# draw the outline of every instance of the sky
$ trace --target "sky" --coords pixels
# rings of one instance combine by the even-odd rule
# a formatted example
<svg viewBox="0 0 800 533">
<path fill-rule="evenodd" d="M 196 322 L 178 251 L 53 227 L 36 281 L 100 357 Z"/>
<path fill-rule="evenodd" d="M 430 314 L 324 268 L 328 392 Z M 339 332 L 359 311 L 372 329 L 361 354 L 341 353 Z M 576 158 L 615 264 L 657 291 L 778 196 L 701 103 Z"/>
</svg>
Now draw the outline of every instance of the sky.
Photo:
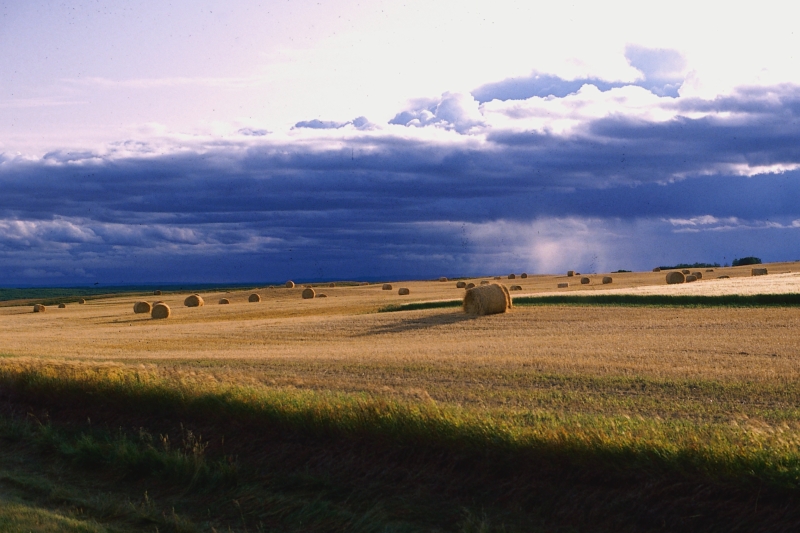
<svg viewBox="0 0 800 533">
<path fill-rule="evenodd" d="M 788 2 L 768 2 L 736 10 L 721 2 L 562 2 L 350 1 L 0 1 L 0 286 L 172 283 L 234 283 L 360 279 L 407 279 L 575 271 L 649 270 L 658 265 L 701 262 L 724 264 L 749 255 L 776 262 L 800 260 L 800 37 Z"/>
</svg>

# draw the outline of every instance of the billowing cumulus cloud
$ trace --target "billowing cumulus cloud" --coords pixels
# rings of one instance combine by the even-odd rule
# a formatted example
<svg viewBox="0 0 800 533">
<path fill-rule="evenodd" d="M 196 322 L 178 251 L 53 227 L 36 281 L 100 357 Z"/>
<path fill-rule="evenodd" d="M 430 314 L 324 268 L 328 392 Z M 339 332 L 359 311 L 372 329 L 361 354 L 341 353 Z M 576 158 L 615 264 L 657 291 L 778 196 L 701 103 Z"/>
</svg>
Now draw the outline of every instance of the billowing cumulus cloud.
<svg viewBox="0 0 800 533">
<path fill-rule="evenodd" d="M 669 52 L 628 50 L 631 64 L 642 71 L 642 81 L 608 88 L 585 82 L 574 91 L 487 99 L 464 93 L 445 93 L 441 97 L 412 101 L 387 124 L 377 126 L 362 116 L 349 122 L 303 121 L 282 135 L 255 128 L 239 129 L 230 137 L 166 136 L 112 143 L 102 150 L 54 150 L 38 158 L 7 154 L 0 156 L 0 258 L 7 283 L 190 281 L 278 281 L 286 279 L 425 277 L 485 274 L 489 272 L 640 269 L 681 261 L 730 261 L 736 256 L 757 255 L 766 260 L 800 259 L 800 88 L 791 85 L 740 88 L 713 100 L 667 96 L 640 84 L 649 81 L 663 88 L 681 72 L 681 58 Z"/>
</svg>

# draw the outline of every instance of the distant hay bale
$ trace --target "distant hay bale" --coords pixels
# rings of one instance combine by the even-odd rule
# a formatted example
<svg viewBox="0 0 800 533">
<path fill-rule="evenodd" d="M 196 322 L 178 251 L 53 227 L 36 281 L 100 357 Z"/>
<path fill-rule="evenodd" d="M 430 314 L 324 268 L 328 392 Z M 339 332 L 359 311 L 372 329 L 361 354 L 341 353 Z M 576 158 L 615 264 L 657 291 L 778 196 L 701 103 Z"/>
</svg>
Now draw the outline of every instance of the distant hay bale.
<svg viewBox="0 0 800 533">
<path fill-rule="evenodd" d="M 463 308 L 465 313 L 473 315 L 484 315 L 502 313 L 506 312 L 512 305 L 512 301 L 508 290 L 503 284 L 492 284 L 471 288 L 466 292 L 463 303 Z"/>
<path fill-rule="evenodd" d="M 720 277 L 719 275 L 717 279 L 730 279 L 730 276 L 728 275 L 721 275 Z"/>
<path fill-rule="evenodd" d="M 465 288 L 466 286 L 466 282 L 462 281 L 458 281 L 456 285 L 457 288 Z"/>
<path fill-rule="evenodd" d="M 446 277 L 440 277 L 439 280 L 441 282 L 447 282 L 448 280 L 448 278 Z"/>
<path fill-rule="evenodd" d="M 656 267 L 651 271 L 656 272 L 661 272 L 661 268 L 660 267 Z"/>
<path fill-rule="evenodd" d="M 520 278 L 525 279 L 528 277 L 527 273 L 522 273 L 520 276 Z"/>
<path fill-rule="evenodd" d="M 566 272 L 568 277 L 573 277 L 575 274 L 576 273 L 572 270 L 570 270 Z"/>
<path fill-rule="evenodd" d="M 685 277 L 685 281 L 688 283 L 697 281 L 697 278 L 693 275 L 689 274 L 691 275 L 689 275 Z"/>
<path fill-rule="evenodd" d="M 608 276 L 606 276 L 602 278 L 602 284 L 611 284 L 613 281 L 612 277 Z"/>
<path fill-rule="evenodd" d="M 767 268 L 755 268 L 751 269 L 751 275 L 754 276 L 766 275 L 769 273 L 768 272 Z"/>
<path fill-rule="evenodd" d="M 690 270 L 687 269 L 684 269 L 680 271 L 685 275 L 690 275 Z"/>
<path fill-rule="evenodd" d="M 558 283 L 557 287 L 560 288 L 567 288 L 569 287 L 569 283 L 567 282 L 561 282 L 563 283 Z"/>
<path fill-rule="evenodd" d="M 583 284 L 590 284 L 591 281 L 590 278 L 586 277 L 582 277 L 580 280 L 580 283 Z"/>
<path fill-rule="evenodd" d="M 694 276 L 698 280 L 702 279 L 703 275 L 702 272 L 697 271 L 690 274 Z"/>
<path fill-rule="evenodd" d="M 166 319 L 171 315 L 171 311 L 168 305 L 164 303 L 159 303 L 154 305 L 151 312 L 151 318 L 156 319 Z"/>
<path fill-rule="evenodd" d="M 46 311 L 46 307 L 44 305 L 40 304 L 35 304 L 33 307 L 33 312 L 35 313 L 44 312 Z"/>
<path fill-rule="evenodd" d="M 398 290 L 398 294 L 401 295 L 408 295 L 410 294 L 410 290 L 407 288 L 401 288 Z"/>
<path fill-rule="evenodd" d="M 230 303 L 229 299 L 225 298 L 221 298 L 218 303 L 221 305 L 225 305 L 230 304 Z"/>
<path fill-rule="evenodd" d="M 160 295 L 162 295 L 162 291 L 158 290 L 154 290 L 153 294 L 157 296 Z"/>
<path fill-rule="evenodd" d="M 392 290 L 393 288 L 391 284 L 385 283 L 387 284 L 383 284 L 382 289 L 383 290 Z"/>
<path fill-rule="evenodd" d="M 254 303 L 262 301 L 260 295 L 256 293 L 252 293 L 248 298 L 248 302 Z"/>
<path fill-rule="evenodd" d="M 317 298 L 327 298 L 327 295 L 323 293 L 321 293 L 314 296 Z"/>
<path fill-rule="evenodd" d="M 86 302 L 86 300 L 82 298 L 81 297 L 78 301 L 79 304 L 85 304 Z"/>
<path fill-rule="evenodd" d="M 714 272 L 714 269 L 706 269 L 705 272 L 707 273 Z"/>
<path fill-rule="evenodd" d="M 476 286 L 475 283 L 471 282 L 469 283 L 467 283 L 465 287 L 466 289 L 470 289 Z"/>
<path fill-rule="evenodd" d="M 139 301 L 134 304 L 133 308 L 134 314 L 150 313 L 152 309 L 151 303 L 144 301 Z"/>
<path fill-rule="evenodd" d="M 512 285 L 510 288 L 511 291 L 521 291 L 522 289 L 522 287 L 518 285 Z"/>
<path fill-rule="evenodd" d="M 666 276 L 666 284 L 683 284 L 686 280 L 685 276 L 682 272 L 675 271 L 669 272 Z"/>
<path fill-rule="evenodd" d="M 482 280 L 480 283 L 480 285 L 488 285 L 490 282 L 487 280 Z"/>
<path fill-rule="evenodd" d="M 332 283 L 329 284 L 330 289 L 331 288 L 333 288 L 337 285 L 336 284 L 332 282 Z"/>
<path fill-rule="evenodd" d="M 59 303 L 58 306 L 59 309 L 63 309 L 66 308 L 66 304 L 64 303 Z"/>
<path fill-rule="evenodd" d="M 310 288 L 306 288 L 302 291 L 301 295 L 303 299 L 312 299 L 315 297 L 315 293 L 314 289 Z"/>
<path fill-rule="evenodd" d="M 508 275 L 508 279 L 516 279 L 516 275 L 512 273 Z"/>
<path fill-rule="evenodd" d="M 294 282 L 290 280 L 285 283 L 285 287 L 288 288 L 293 288 L 295 287 L 295 283 Z"/>
<path fill-rule="evenodd" d="M 501 280 L 501 277 L 500 276 L 496 276 L 492 279 L 497 280 Z"/>
<path fill-rule="evenodd" d="M 204 306 L 204 301 L 201 296 L 197 294 L 193 294 L 188 297 L 184 300 L 184 305 L 187 307 L 197 307 Z"/>
</svg>

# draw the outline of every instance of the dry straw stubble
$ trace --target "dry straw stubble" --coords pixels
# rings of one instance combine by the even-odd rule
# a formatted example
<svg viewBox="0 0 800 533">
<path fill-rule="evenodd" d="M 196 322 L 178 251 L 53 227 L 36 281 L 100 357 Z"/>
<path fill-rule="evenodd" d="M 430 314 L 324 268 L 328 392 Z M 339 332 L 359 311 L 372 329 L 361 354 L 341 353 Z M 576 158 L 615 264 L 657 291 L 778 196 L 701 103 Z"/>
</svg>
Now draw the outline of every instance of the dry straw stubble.
<svg viewBox="0 0 800 533">
<path fill-rule="evenodd" d="M 503 284 L 491 284 L 475 287 L 468 290 L 465 295 L 463 303 L 463 309 L 465 313 L 473 315 L 483 315 L 504 313 L 512 306 L 512 301 L 508 290 Z"/>
</svg>

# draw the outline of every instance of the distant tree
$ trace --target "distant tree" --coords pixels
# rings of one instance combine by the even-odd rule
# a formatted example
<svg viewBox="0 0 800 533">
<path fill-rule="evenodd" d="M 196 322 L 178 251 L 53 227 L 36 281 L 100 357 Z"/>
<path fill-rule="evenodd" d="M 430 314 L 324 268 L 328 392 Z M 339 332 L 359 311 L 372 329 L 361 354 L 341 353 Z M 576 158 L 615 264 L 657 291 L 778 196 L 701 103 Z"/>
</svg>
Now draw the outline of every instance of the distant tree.
<svg viewBox="0 0 800 533">
<path fill-rule="evenodd" d="M 731 266 L 741 266 L 757 264 L 762 264 L 762 260 L 759 258 L 750 256 L 739 259 L 734 259 Z"/>
</svg>

